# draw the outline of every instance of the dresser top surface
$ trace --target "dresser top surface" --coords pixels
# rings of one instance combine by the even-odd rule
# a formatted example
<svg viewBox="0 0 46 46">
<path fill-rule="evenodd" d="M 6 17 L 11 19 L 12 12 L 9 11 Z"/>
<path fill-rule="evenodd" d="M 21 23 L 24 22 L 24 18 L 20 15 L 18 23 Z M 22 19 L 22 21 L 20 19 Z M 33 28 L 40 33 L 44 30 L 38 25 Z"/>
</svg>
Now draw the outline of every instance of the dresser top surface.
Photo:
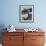
<svg viewBox="0 0 46 46">
<path fill-rule="evenodd" d="M 15 29 L 17 30 L 13 33 L 15 33 L 18 32 L 23 32 L 28 33 L 26 32 L 33 33 L 44 33 L 44 31 L 32 31 L 34 32 L 30 31 L 27 31 L 27 32 L 23 29 Z M 12 33 L 14 32 L 9 32 L 10 33 Z M 8 30 L 7 32 L 8 33 Z"/>
</svg>

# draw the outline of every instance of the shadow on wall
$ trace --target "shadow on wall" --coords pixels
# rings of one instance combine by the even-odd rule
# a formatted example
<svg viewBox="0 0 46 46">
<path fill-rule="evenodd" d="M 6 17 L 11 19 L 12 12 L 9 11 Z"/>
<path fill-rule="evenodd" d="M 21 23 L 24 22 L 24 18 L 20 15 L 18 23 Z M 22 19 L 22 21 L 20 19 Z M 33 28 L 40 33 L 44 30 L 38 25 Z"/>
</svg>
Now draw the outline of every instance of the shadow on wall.
<svg viewBox="0 0 46 46">
<path fill-rule="evenodd" d="M 7 30 L 4 30 L 4 28 L 6 28 L 4 24 L 0 24 L 0 43 L 2 43 L 2 38 L 3 34 L 1 34 Z"/>
</svg>

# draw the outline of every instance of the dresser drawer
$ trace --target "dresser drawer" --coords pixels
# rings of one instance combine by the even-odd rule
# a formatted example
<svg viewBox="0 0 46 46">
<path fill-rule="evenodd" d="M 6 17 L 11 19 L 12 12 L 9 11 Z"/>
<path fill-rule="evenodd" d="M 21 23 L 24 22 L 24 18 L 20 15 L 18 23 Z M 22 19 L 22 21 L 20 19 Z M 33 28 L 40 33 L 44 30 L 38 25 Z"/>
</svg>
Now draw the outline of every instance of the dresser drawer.
<svg viewBox="0 0 46 46">
<path fill-rule="evenodd" d="M 24 36 L 32 36 L 30 35 L 35 36 L 42 36 L 40 35 L 44 36 L 45 33 L 43 32 L 26 32 L 25 31 Z"/>
<path fill-rule="evenodd" d="M 32 44 L 32 46 L 44 46 L 44 44 Z"/>
<path fill-rule="evenodd" d="M 23 36 L 23 32 L 4 32 L 3 35 L 8 36 Z"/>
<path fill-rule="evenodd" d="M 44 42 L 44 36 L 32 36 L 32 43 L 35 44 L 43 44 Z"/>
<path fill-rule="evenodd" d="M 10 43 L 14 43 L 19 41 L 19 42 L 23 41 L 23 36 L 4 36 L 3 39 L 3 43 L 7 43 L 6 44 Z"/>
<path fill-rule="evenodd" d="M 18 44 L 14 43 L 10 44 L 11 43 L 5 44 L 3 42 L 2 46 L 23 46 L 23 43 L 18 43 L 20 44 L 16 43 Z"/>
</svg>

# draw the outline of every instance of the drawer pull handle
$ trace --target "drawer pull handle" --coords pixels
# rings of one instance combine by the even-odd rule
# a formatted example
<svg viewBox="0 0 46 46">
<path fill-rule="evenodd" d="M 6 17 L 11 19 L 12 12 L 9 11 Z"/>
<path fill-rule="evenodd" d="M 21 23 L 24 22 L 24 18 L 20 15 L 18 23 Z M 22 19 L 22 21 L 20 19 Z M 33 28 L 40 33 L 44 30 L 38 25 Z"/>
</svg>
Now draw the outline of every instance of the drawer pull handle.
<svg viewBox="0 0 46 46">
<path fill-rule="evenodd" d="M 33 39 L 31 40 L 35 40 L 37 39 Z"/>
<path fill-rule="evenodd" d="M 11 38 L 8 39 L 13 40 Z"/>
<path fill-rule="evenodd" d="M 13 38 L 8 38 L 11 40 L 13 40 Z"/>
</svg>

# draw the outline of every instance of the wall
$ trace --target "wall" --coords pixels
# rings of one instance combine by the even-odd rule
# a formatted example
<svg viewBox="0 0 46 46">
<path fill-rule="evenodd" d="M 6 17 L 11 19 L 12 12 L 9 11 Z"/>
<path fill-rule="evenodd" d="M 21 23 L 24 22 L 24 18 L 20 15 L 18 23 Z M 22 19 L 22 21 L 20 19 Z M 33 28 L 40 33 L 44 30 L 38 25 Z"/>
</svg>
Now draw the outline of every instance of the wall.
<svg viewBox="0 0 46 46">
<path fill-rule="evenodd" d="M 46 17 L 46 4 L 45 6 L 46 2 L 46 1 L 40 0 L 1 0 L 1 9 L 0 22 L 0 26 L 2 24 L 6 26 L 10 24 L 12 24 L 17 28 L 27 28 L 31 27 L 29 28 L 34 27 L 40 27 L 38 26 L 45 27 L 46 29 L 46 21 L 45 23 Z M 19 20 L 19 5 L 34 5 L 34 23 L 20 23 Z"/>
</svg>

